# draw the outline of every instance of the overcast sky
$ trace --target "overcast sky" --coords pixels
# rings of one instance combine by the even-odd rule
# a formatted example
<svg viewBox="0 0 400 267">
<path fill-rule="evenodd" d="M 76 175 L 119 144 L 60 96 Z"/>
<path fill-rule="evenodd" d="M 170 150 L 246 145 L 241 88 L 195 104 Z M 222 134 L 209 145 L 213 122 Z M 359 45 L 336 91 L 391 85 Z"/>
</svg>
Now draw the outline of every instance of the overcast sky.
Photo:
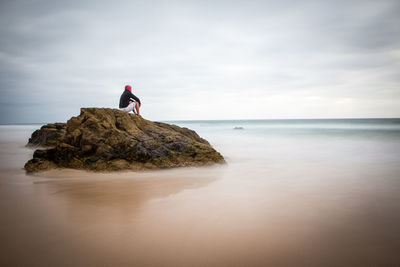
<svg viewBox="0 0 400 267">
<path fill-rule="evenodd" d="M 153 120 L 315 118 L 364 117 L 400 117 L 400 0 L 370 1 L 335 0 L 307 1 L 127 1 L 108 1 L 0 0 L 0 88 L 1 92 L 0 123 L 46 122 L 63 121 L 79 114 L 79 107 L 118 107 L 119 98 L 126 83 L 133 85 L 133 93 L 141 99 L 143 117 Z"/>
</svg>

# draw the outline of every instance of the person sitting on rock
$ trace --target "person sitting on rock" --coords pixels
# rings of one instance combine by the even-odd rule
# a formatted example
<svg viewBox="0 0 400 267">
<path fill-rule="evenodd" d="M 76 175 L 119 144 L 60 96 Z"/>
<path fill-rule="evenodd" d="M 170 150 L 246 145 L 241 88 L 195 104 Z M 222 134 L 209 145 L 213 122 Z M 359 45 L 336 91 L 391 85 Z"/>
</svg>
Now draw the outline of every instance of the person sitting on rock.
<svg viewBox="0 0 400 267">
<path fill-rule="evenodd" d="M 131 93 L 132 89 L 131 85 L 127 85 L 126 84 L 125 89 L 120 98 L 119 109 L 123 111 L 128 112 L 132 111 L 133 113 L 139 115 L 140 117 L 140 109 L 141 103 L 138 97 Z"/>
</svg>

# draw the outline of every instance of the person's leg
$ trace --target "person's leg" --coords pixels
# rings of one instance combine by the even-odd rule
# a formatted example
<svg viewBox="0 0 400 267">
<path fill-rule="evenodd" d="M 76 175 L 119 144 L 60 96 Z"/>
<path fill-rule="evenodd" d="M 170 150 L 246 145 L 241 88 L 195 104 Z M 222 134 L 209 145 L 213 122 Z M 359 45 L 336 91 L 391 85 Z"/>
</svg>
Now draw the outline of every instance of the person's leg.
<svg viewBox="0 0 400 267">
<path fill-rule="evenodd" d="M 135 106 L 137 113 L 134 113 L 140 116 L 140 110 L 139 112 L 140 106 L 139 104 L 136 100 L 135 102 Z"/>
<path fill-rule="evenodd" d="M 135 114 L 137 114 L 136 110 L 135 109 L 135 104 L 136 106 L 135 102 L 131 102 L 129 106 L 131 111 Z"/>
<path fill-rule="evenodd" d="M 135 109 L 135 105 L 134 103 L 130 103 L 127 107 L 123 108 L 121 108 L 119 109 L 128 113 L 131 111 L 132 111 L 136 114 L 134 110 Z"/>
</svg>

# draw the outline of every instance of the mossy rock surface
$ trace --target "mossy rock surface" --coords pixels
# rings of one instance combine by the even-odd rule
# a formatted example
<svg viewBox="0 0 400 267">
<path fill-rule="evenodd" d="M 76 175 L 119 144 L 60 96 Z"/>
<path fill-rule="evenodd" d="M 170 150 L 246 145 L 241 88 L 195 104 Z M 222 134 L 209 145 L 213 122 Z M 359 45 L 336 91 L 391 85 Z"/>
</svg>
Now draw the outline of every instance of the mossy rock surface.
<svg viewBox="0 0 400 267">
<path fill-rule="evenodd" d="M 28 142 L 27 146 L 32 147 L 38 146 L 49 147 L 56 146 L 59 139 L 65 134 L 66 130 L 66 123 L 51 123 L 53 124 L 48 124 L 43 126 L 39 129 L 32 133 L 31 137 Z"/>
<path fill-rule="evenodd" d="M 73 117 L 65 123 L 49 124 L 34 132 L 28 143 L 29 146 L 47 146 L 52 148 L 46 149 L 37 149 L 34 153 L 33 158 L 25 164 L 25 168 L 29 173 L 58 167 L 65 168 L 84 169 L 98 171 L 134 170 L 169 168 L 189 166 L 200 166 L 218 163 L 225 163 L 223 156 L 218 152 L 204 139 L 200 137 L 195 131 L 174 125 L 158 122 L 153 122 L 136 115 L 127 113 L 116 109 L 102 108 L 82 108 L 79 116 Z"/>
</svg>

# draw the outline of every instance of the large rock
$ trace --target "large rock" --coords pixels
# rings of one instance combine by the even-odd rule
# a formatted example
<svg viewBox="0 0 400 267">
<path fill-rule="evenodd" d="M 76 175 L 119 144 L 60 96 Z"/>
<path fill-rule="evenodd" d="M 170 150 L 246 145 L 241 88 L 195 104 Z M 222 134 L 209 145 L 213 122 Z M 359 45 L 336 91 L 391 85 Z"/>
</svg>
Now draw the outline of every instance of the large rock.
<svg viewBox="0 0 400 267">
<path fill-rule="evenodd" d="M 25 169 L 29 172 L 39 171 L 57 167 L 94 170 L 99 171 L 122 170 L 128 169 L 135 170 L 207 165 L 215 163 L 225 163 L 224 159 L 221 154 L 214 150 L 206 140 L 199 137 L 197 133 L 189 129 L 159 122 L 152 122 L 144 119 L 139 116 L 114 109 L 102 108 L 82 108 L 79 116 L 71 118 L 65 125 L 61 124 L 46 125 L 33 133 L 28 145 L 54 146 L 48 150 L 38 149 L 33 153 L 33 158 L 25 164 Z"/>
</svg>

